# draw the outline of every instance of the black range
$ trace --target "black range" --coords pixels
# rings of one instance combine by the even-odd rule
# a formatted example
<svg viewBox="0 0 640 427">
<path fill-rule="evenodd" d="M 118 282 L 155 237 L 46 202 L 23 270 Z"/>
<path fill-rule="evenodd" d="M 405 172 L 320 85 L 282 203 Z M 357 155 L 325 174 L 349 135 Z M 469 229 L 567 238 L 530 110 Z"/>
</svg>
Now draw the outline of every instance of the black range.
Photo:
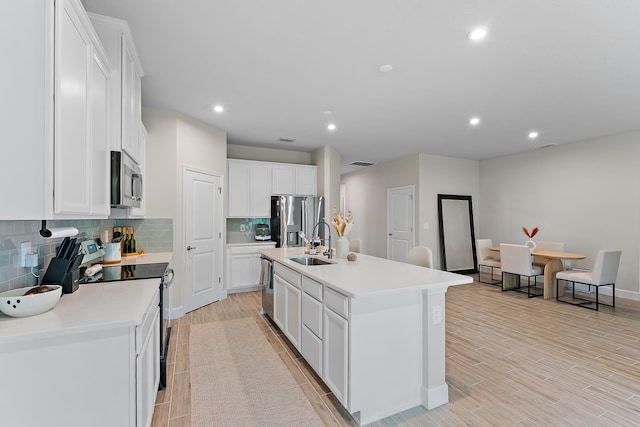
<svg viewBox="0 0 640 427">
<path fill-rule="evenodd" d="M 85 284 L 106 282 L 143 279 L 163 278 L 168 267 L 169 263 L 155 263 L 151 264 L 110 265 L 103 265 L 103 269 L 93 276 L 87 276 L 80 279 L 79 284 Z M 81 275 L 84 275 L 84 271 L 81 269 Z"/>
</svg>

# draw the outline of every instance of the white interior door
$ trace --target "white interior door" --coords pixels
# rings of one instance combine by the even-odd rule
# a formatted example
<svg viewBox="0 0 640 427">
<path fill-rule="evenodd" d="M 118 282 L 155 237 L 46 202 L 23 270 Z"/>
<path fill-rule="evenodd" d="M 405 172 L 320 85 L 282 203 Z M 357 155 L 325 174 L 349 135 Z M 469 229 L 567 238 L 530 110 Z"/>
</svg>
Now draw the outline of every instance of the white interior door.
<svg viewBox="0 0 640 427">
<path fill-rule="evenodd" d="M 220 299 L 222 292 L 222 235 L 221 231 L 222 223 L 222 211 L 220 177 L 189 170 L 185 170 L 183 181 L 185 236 L 183 249 L 186 253 L 185 267 L 186 271 L 185 298 L 185 313 Z"/>
<path fill-rule="evenodd" d="M 387 193 L 387 258 L 395 261 L 406 262 L 408 252 L 414 245 L 414 234 L 413 230 L 414 216 L 414 186 L 405 186 L 407 187 L 388 188 Z"/>
</svg>

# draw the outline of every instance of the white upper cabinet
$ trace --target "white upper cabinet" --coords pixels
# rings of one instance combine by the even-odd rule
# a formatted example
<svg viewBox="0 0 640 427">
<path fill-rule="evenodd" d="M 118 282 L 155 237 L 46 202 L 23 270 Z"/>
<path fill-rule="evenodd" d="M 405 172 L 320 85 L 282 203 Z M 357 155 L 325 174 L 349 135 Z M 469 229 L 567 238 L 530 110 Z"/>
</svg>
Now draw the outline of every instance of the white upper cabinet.
<svg viewBox="0 0 640 427">
<path fill-rule="evenodd" d="M 86 143 L 89 139 L 90 101 L 90 77 L 92 69 L 92 43 L 87 29 L 81 25 L 80 11 L 74 8 L 74 4 L 67 0 L 59 0 L 56 7 L 55 46 L 55 133 L 54 137 L 55 163 L 54 171 L 55 209 L 56 213 L 71 214 L 90 213 L 90 182 L 86 179 L 78 179 L 79 176 L 88 177 L 91 170 L 91 146 Z"/>
<path fill-rule="evenodd" d="M 0 177 L 5 184 L 0 189 L 0 198 L 6 202 L 0 212 L 0 219 L 38 219 L 108 217 L 108 157 L 101 162 L 105 149 L 106 132 L 110 119 L 108 109 L 111 65 L 84 9 L 79 0 L 59 0 L 55 2 L 26 0 L 12 3 L 12 13 L 2 14 L 0 37 L 4 40 L 20 40 L 20 43 L 4 43 L 3 55 L 10 65 L 0 76 L 4 88 L 0 106 L 4 120 L 3 137 L 12 147 L 3 165 Z"/>
<path fill-rule="evenodd" d="M 106 50 L 113 67 L 111 95 L 112 128 L 112 136 L 111 149 L 117 151 L 124 150 L 137 164 L 141 163 L 144 156 L 139 138 L 141 118 L 141 79 L 143 72 L 127 21 L 95 14 L 89 14 L 90 19 Z"/>
<path fill-rule="evenodd" d="M 138 62 L 132 43 L 127 35 L 123 33 L 122 46 L 122 132 L 121 140 L 122 150 L 129 154 L 136 163 L 141 164 L 143 156 L 142 148 L 139 142 L 139 128 L 141 121 L 141 72 L 137 66 Z"/>
<path fill-rule="evenodd" d="M 110 130 L 109 111 L 109 82 L 110 70 L 106 64 L 104 57 L 94 53 L 92 65 L 92 82 L 91 87 L 92 91 L 90 117 L 91 143 L 91 171 L 93 186 L 91 194 L 92 214 L 100 216 L 108 216 L 110 212 L 110 157 L 109 134 Z"/>
<path fill-rule="evenodd" d="M 139 164 L 142 177 L 146 177 L 146 141 L 148 133 L 144 125 L 141 122 L 138 127 L 139 131 L 140 160 Z M 146 205 L 147 195 L 146 180 L 142 179 L 142 199 L 140 202 L 140 207 L 130 207 L 128 210 L 128 218 L 141 218 L 146 216 Z"/>
<path fill-rule="evenodd" d="M 271 163 L 237 160 L 228 160 L 228 217 L 270 217 L 271 175 Z"/>
<path fill-rule="evenodd" d="M 317 192 L 317 166 L 305 165 L 281 164 L 274 164 L 272 176 L 272 194 L 283 195 L 315 196 Z"/>
<path fill-rule="evenodd" d="M 296 175 L 295 180 L 296 187 L 295 192 L 296 195 L 308 196 L 317 196 L 317 166 L 313 166 L 297 165 L 295 168 Z"/>
</svg>

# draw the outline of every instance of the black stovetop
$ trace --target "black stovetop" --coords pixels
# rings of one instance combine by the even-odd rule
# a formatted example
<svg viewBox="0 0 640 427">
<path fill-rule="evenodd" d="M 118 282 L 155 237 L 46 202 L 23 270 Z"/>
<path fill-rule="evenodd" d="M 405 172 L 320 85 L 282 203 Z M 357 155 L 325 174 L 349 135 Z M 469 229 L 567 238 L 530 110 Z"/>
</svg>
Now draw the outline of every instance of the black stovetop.
<svg viewBox="0 0 640 427">
<path fill-rule="evenodd" d="M 151 264 L 119 265 L 103 265 L 103 270 L 93 276 L 84 277 L 78 282 L 82 284 L 99 283 L 106 282 L 130 280 L 158 278 L 162 278 L 168 266 L 168 263 L 155 263 Z M 82 276 L 85 270 L 81 270 Z"/>
</svg>

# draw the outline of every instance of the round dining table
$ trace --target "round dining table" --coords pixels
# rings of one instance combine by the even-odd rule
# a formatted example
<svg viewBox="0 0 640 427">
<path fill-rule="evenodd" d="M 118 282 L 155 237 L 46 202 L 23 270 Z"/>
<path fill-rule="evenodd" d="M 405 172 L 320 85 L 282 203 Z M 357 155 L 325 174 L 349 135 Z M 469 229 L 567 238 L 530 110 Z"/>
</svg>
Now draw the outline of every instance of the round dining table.
<svg viewBox="0 0 640 427">
<path fill-rule="evenodd" d="M 579 260 L 587 258 L 582 254 L 559 251 L 543 250 L 531 250 L 531 255 L 543 258 L 547 260 L 544 267 L 544 288 L 543 299 L 551 299 L 556 297 L 556 291 L 555 280 L 557 272 L 565 270 L 561 260 Z M 519 287 L 519 279 L 518 275 L 506 273 L 503 277 L 503 290 L 515 289 Z M 500 247 L 490 247 L 489 250 L 496 252 L 500 252 Z M 561 297 L 564 293 L 564 289 L 560 287 L 559 292 Z"/>
</svg>

